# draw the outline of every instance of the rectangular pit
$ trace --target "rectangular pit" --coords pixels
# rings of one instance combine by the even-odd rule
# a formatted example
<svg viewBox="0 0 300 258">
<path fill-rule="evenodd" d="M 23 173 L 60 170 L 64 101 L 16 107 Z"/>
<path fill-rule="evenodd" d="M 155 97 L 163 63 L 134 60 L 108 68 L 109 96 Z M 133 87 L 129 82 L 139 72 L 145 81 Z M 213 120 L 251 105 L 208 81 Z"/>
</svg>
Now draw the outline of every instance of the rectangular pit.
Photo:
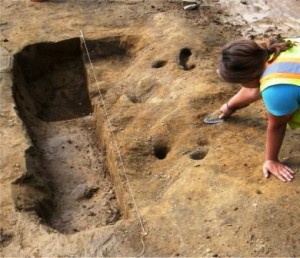
<svg viewBox="0 0 300 258">
<path fill-rule="evenodd" d="M 12 187 L 16 208 L 23 211 L 34 211 L 39 215 L 45 224 L 63 233 L 70 234 L 91 228 L 113 224 L 120 219 L 127 216 L 127 210 L 125 197 L 125 190 L 120 182 L 118 169 L 115 165 L 115 155 L 109 151 L 107 155 L 104 148 L 109 142 L 108 137 L 102 126 L 105 122 L 99 108 L 94 114 L 88 91 L 87 78 L 80 39 L 75 38 L 55 43 L 40 43 L 28 46 L 15 55 L 13 70 L 14 81 L 13 92 L 19 114 L 25 125 L 33 146 L 26 156 L 32 162 L 27 162 L 27 170 L 24 176 L 14 182 Z"/>
</svg>

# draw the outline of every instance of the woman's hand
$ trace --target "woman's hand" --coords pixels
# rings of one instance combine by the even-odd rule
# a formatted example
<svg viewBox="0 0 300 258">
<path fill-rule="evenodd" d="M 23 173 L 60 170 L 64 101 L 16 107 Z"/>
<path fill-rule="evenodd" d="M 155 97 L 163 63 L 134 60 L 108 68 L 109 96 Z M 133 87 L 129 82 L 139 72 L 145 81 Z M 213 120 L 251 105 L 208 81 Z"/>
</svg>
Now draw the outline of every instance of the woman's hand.
<svg viewBox="0 0 300 258">
<path fill-rule="evenodd" d="M 226 103 L 222 105 L 220 109 L 221 113 L 222 113 L 219 118 L 227 118 L 231 116 L 235 111 L 235 109 L 232 109 L 228 107 L 228 103 Z"/>
<path fill-rule="evenodd" d="M 252 103 L 261 98 L 261 96 L 259 88 L 259 83 L 256 83 L 255 86 L 251 85 L 252 87 L 251 88 L 247 88 L 243 87 L 226 103 L 221 106 L 220 110 L 222 114 L 221 114 L 219 118 L 227 118 L 229 117 L 237 110 L 245 107 Z"/>
<path fill-rule="evenodd" d="M 293 180 L 293 177 L 294 171 L 287 166 L 279 162 L 279 161 L 268 160 L 264 162 L 263 167 L 263 173 L 266 178 L 269 176 L 269 173 L 273 174 L 275 176 L 279 179 L 284 182 L 289 182 Z"/>
</svg>

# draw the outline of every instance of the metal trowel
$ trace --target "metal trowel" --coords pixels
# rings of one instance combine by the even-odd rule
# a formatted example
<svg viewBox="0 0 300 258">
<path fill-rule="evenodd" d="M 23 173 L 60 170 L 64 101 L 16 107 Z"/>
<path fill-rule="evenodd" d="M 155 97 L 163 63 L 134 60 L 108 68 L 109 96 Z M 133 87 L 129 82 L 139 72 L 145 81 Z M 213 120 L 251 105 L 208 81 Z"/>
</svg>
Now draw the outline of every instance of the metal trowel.
<svg viewBox="0 0 300 258">
<path fill-rule="evenodd" d="M 213 124 L 220 123 L 224 121 L 224 118 L 220 118 L 220 117 L 222 114 L 223 113 L 219 110 L 217 110 L 213 112 L 206 117 L 205 118 L 203 121 L 205 122 L 203 123 L 209 124 Z"/>
</svg>

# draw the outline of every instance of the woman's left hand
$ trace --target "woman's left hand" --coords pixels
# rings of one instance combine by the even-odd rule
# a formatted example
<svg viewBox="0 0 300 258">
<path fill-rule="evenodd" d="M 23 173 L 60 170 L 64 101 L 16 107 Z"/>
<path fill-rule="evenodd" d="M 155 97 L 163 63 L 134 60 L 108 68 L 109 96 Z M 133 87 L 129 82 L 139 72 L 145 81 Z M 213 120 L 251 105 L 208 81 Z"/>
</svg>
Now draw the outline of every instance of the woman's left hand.
<svg viewBox="0 0 300 258">
<path fill-rule="evenodd" d="M 293 180 L 293 176 L 294 172 L 292 169 L 280 162 L 278 161 L 268 160 L 264 162 L 263 167 L 263 173 L 265 177 L 269 177 L 269 173 L 271 173 L 279 179 L 284 182 L 289 182 Z"/>
</svg>

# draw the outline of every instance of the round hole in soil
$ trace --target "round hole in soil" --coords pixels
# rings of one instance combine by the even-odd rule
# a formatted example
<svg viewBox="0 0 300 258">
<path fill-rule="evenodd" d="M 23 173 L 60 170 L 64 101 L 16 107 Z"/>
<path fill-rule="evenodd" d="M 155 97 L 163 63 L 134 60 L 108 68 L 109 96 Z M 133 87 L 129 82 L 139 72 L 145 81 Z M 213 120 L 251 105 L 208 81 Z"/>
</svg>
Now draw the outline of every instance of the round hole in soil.
<svg viewBox="0 0 300 258">
<path fill-rule="evenodd" d="M 194 151 L 189 155 L 190 159 L 195 160 L 200 160 L 204 158 L 207 154 L 207 152 L 202 150 L 198 150 Z"/>
<path fill-rule="evenodd" d="M 156 145 L 158 146 L 154 146 L 154 156 L 159 159 L 161 160 L 166 158 L 167 155 L 169 151 L 169 148 L 166 146 L 160 145 Z"/>
<path fill-rule="evenodd" d="M 152 69 L 153 68 L 160 68 L 164 67 L 167 63 L 167 61 L 165 60 L 157 60 L 155 61 L 151 64 Z"/>
<path fill-rule="evenodd" d="M 192 54 L 192 52 L 190 48 L 183 48 L 180 50 L 179 57 L 179 64 L 182 69 L 187 71 L 190 70 L 194 69 L 195 67 L 195 65 L 193 64 L 188 64 L 189 62 L 190 57 Z"/>
</svg>

